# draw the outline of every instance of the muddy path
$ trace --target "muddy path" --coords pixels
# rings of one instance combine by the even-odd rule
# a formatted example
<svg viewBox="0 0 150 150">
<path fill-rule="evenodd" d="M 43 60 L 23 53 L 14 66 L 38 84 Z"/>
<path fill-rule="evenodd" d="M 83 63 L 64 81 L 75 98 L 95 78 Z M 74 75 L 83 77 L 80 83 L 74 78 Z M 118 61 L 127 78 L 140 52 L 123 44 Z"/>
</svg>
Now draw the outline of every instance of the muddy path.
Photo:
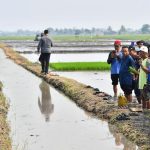
<svg viewBox="0 0 150 150">
<path fill-rule="evenodd" d="M 148 149 L 149 145 L 149 137 L 148 132 L 142 132 L 146 130 L 144 129 L 150 129 L 148 128 L 143 128 L 143 125 L 140 129 L 139 126 L 132 121 L 136 118 L 134 116 L 132 120 L 133 113 L 130 115 L 128 110 L 123 110 L 117 109 L 115 105 L 114 104 L 110 104 L 107 100 L 104 100 L 108 95 L 103 96 L 95 95 L 93 90 L 94 89 L 90 87 L 73 80 L 67 78 L 56 76 L 44 76 L 40 75 L 40 65 L 31 63 L 24 58 L 23 58 L 19 55 L 7 47 L 3 46 L 3 50 L 4 49 L 7 56 L 15 61 L 16 63 L 21 65 L 28 70 L 29 70 L 38 76 L 44 78 L 45 80 L 56 88 L 63 92 L 73 100 L 81 107 L 88 111 L 93 113 L 94 114 L 98 117 L 107 119 L 113 124 L 123 133 L 132 141 L 133 141 L 139 145 L 142 149 Z M 118 115 L 122 115 L 123 113 L 127 113 L 131 120 L 117 121 L 117 117 Z M 138 117 L 135 122 L 140 124 L 141 117 L 143 118 L 142 114 L 141 113 L 140 117 L 138 113 Z"/>
</svg>

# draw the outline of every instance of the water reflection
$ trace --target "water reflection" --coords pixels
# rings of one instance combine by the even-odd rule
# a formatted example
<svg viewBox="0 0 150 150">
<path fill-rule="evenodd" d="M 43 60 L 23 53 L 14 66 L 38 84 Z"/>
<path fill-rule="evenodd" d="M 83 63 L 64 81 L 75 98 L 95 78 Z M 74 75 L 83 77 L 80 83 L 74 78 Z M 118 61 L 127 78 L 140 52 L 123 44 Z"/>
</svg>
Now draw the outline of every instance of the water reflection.
<svg viewBox="0 0 150 150">
<path fill-rule="evenodd" d="M 116 126 L 114 126 L 110 124 L 108 124 L 109 130 L 111 134 L 112 134 L 115 139 L 115 143 L 118 147 L 119 146 L 123 144 L 124 146 L 123 150 L 137 150 L 137 146 L 135 145 L 136 144 L 128 140 L 120 133 L 119 133 L 115 127 Z"/>
<path fill-rule="evenodd" d="M 49 122 L 50 118 L 50 115 L 53 113 L 54 109 L 54 105 L 52 104 L 50 91 L 50 87 L 43 79 L 41 83 L 39 86 L 41 93 L 41 100 L 39 96 L 38 98 L 38 105 L 41 112 L 44 116 L 45 117 L 45 121 L 48 122 Z"/>
</svg>

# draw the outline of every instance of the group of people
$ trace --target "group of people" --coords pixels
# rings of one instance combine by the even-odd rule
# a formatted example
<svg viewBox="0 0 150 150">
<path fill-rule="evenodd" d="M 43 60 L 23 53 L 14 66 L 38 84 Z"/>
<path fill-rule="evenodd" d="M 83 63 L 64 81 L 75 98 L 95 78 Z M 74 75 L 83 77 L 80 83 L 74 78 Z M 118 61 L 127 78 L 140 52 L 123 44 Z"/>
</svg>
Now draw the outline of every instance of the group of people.
<svg viewBox="0 0 150 150">
<path fill-rule="evenodd" d="M 138 103 L 141 104 L 144 109 L 150 109 L 150 53 L 147 47 L 145 46 L 144 45 L 144 41 L 137 41 L 135 45 L 133 41 L 130 46 L 122 46 L 122 44 L 120 40 L 116 40 L 114 43 L 114 50 L 110 52 L 107 61 L 108 64 L 111 64 L 111 78 L 113 87 L 114 95 L 114 100 L 117 100 L 118 92 L 117 86 L 120 82 L 120 86 L 123 91 L 125 96 L 129 103 L 133 102 L 132 101 L 132 91 L 134 90 Z"/>
<path fill-rule="evenodd" d="M 134 42 L 132 42 L 130 46 L 122 46 L 122 44 L 120 40 L 116 40 L 114 43 L 114 50 L 110 52 L 107 61 L 108 64 L 111 64 L 111 78 L 113 87 L 114 95 L 114 100 L 117 100 L 118 92 L 117 86 L 120 82 L 120 86 L 123 91 L 125 96 L 128 101 L 128 102 L 132 102 L 132 91 L 134 90 L 137 100 L 139 104 L 142 104 L 143 108 L 148 109 L 150 109 L 150 53 L 147 47 L 145 46 L 144 45 L 144 41 L 137 41 L 135 46 Z M 39 53 L 41 50 L 41 54 L 39 60 L 41 63 L 41 69 L 42 67 L 41 73 L 46 74 L 44 75 L 48 74 L 49 63 L 51 52 L 51 48 L 53 44 L 51 40 L 48 36 L 48 30 L 44 30 L 44 34 L 42 34 L 37 49 Z M 131 70 L 136 70 L 132 72 Z"/>
</svg>

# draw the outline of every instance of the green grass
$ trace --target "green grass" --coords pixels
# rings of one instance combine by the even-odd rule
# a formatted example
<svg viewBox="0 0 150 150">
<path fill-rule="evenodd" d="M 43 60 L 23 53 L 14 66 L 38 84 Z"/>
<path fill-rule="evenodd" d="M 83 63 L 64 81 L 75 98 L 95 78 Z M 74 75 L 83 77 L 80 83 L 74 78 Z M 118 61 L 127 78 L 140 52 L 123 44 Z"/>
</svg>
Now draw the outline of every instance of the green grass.
<svg viewBox="0 0 150 150">
<path fill-rule="evenodd" d="M 95 41 L 99 39 L 113 39 L 128 40 L 150 40 L 150 34 L 134 35 L 135 34 L 131 35 L 126 34 L 128 35 L 107 35 L 91 36 L 55 36 L 51 37 L 55 40 L 53 41 Z"/>
<path fill-rule="evenodd" d="M 89 71 L 98 70 L 104 71 L 106 70 L 110 70 L 110 65 L 105 62 L 66 62 L 64 63 L 50 63 L 50 68 L 55 69 L 53 70 L 64 71 L 87 71 L 91 70 Z"/>
<path fill-rule="evenodd" d="M 150 40 L 150 34 L 127 34 L 123 35 L 106 35 L 90 36 L 84 36 L 66 35 L 52 36 L 52 38 L 54 42 L 58 42 L 67 41 L 65 42 L 78 41 L 76 42 L 81 41 L 96 41 L 100 39 L 113 39 L 128 40 Z M 0 36 L 0 40 L 34 40 L 35 38 L 35 36 Z"/>
<path fill-rule="evenodd" d="M 36 38 L 33 36 L 0 36 L 0 40 L 34 40 Z"/>
<path fill-rule="evenodd" d="M 56 41 L 97 41 L 99 39 L 113 39 L 128 40 L 150 40 L 150 34 L 133 35 L 135 34 L 132 35 L 130 34 L 131 35 L 125 34 L 127 35 L 107 35 L 91 36 L 53 36 L 52 38 Z"/>
</svg>

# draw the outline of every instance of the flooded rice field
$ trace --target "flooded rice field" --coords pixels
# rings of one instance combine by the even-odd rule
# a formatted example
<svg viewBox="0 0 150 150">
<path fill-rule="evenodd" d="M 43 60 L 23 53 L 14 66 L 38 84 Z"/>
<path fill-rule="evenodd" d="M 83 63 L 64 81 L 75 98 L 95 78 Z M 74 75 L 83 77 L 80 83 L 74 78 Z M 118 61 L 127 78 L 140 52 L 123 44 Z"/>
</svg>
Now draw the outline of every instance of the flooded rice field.
<svg viewBox="0 0 150 150">
<path fill-rule="evenodd" d="M 110 76 L 110 72 L 92 71 L 87 72 L 83 71 L 85 72 L 56 72 L 57 74 L 71 78 L 72 78 L 85 84 L 87 84 L 100 89 L 101 90 L 107 93 L 112 95 L 113 94 Z M 53 62 L 94 62 L 99 61 L 106 62 L 109 53 L 108 52 L 90 53 L 85 53 L 81 52 L 83 53 L 56 53 L 58 54 L 53 53 L 52 52 L 50 61 Z M 30 41 L 6 41 L 7 44 L 15 49 L 16 49 L 19 51 L 25 51 L 36 50 L 36 47 L 34 46 L 37 46 L 38 42 Z M 106 44 L 113 46 L 113 40 L 102 40 L 98 43 L 90 42 L 64 42 L 56 43 L 57 44 L 71 45 L 75 45 L 75 43 L 78 45 L 82 45 L 83 46 L 89 44 L 99 44 L 108 45 Z M 33 54 L 26 54 L 22 53 L 24 54 L 20 54 L 32 62 L 38 62 L 39 54 L 31 53 Z M 122 92 L 119 86 L 118 85 L 119 93 L 123 93 Z M 128 44 L 131 42 L 129 41 L 124 41 L 124 43 Z"/>
<path fill-rule="evenodd" d="M 51 56 L 50 61 L 53 62 L 96 62 L 98 61 L 105 62 L 107 61 L 108 53 L 82 53 L 78 54 L 80 53 L 72 54 L 66 54 L 60 53 L 62 54 L 51 54 Z M 39 56 L 41 54 L 20 54 L 24 57 L 28 59 L 32 62 L 38 62 Z"/>
<path fill-rule="evenodd" d="M 9 101 L 10 105 L 8 119 L 10 123 L 11 131 L 11 135 L 13 142 L 13 150 L 54 150 L 82 150 L 84 149 L 89 150 L 93 149 L 94 150 L 104 149 L 105 150 L 119 150 L 128 149 L 135 150 L 139 148 L 136 145 L 129 141 L 123 136 L 117 132 L 115 128 L 104 121 L 96 119 L 95 117 L 89 114 L 81 109 L 74 103 L 64 95 L 53 88 L 44 81 L 30 73 L 21 67 L 15 64 L 10 60 L 7 59 L 1 49 L 0 52 L 0 65 L 1 71 L 0 78 L 3 83 L 4 87 L 4 93 Z"/>
<path fill-rule="evenodd" d="M 113 44 L 114 40 L 98 40 L 100 41 L 92 42 L 59 42 L 54 42 L 54 47 L 52 49 L 52 53 L 69 53 L 88 52 L 92 53 L 93 52 L 108 52 L 112 50 L 113 50 Z M 32 40 L 24 41 L 12 41 L 6 40 L 8 41 L 3 41 L 11 47 L 13 47 L 16 51 L 21 52 L 30 52 L 34 53 L 36 50 L 36 46 L 37 48 L 38 42 L 36 41 L 30 41 Z M 127 41 L 122 41 L 123 46 L 124 45 L 128 45 L 132 42 L 125 40 Z"/>
<path fill-rule="evenodd" d="M 105 92 L 111 95 L 113 95 L 112 85 L 111 83 L 110 72 L 108 71 L 55 71 L 51 70 L 51 71 L 56 73 L 59 75 L 77 80 L 78 81 L 87 85 L 90 85 L 96 88 L 99 88 L 100 90 Z M 88 54 L 90 55 L 84 54 L 52 54 L 51 57 L 51 62 L 78 62 L 82 60 L 83 61 L 81 62 L 98 61 L 102 61 L 106 62 L 108 55 L 107 53 L 98 53 L 97 55 L 95 54 Z M 29 60 L 29 61 L 34 62 L 40 62 L 38 61 L 39 55 L 37 54 L 21 54 L 21 55 Z M 118 86 L 118 93 L 123 93 L 119 85 Z M 82 56 L 82 59 L 81 58 Z"/>
</svg>

